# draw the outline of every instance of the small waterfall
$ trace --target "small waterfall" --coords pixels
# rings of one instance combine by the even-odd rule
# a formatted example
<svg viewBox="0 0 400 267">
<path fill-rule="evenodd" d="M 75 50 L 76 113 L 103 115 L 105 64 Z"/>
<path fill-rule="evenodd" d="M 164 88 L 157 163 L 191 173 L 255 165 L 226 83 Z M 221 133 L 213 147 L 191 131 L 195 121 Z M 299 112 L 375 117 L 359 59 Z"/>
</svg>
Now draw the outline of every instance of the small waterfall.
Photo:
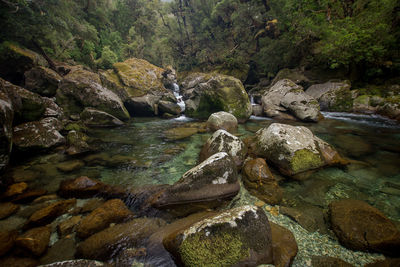
<svg viewBox="0 0 400 267">
<path fill-rule="evenodd" d="M 174 94 L 177 99 L 177 103 L 180 107 L 182 112 L 185 111 L 185 103 L 182 98 L 184 96 L 180 95 L 180 89 L 178 84 L 174 83 L 173 84 L 173 90 Z"/>
<path fill-rule="evenodd" d="M 256 103 L 254 101 L 254 96 L 252 95 L 250 95 L 250 101 L 252 105 L 256 105 Z"/>
</svg>

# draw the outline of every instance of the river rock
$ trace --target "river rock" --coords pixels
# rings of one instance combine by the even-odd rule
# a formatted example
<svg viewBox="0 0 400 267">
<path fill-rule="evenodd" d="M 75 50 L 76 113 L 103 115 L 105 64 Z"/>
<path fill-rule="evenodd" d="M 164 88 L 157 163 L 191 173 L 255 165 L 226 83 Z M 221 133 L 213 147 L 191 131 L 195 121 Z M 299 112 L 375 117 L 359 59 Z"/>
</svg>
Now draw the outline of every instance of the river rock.
<svg viewBox="0 0 400 267">
<path fill-rule="evenodd" d="M 290 231 L 283 227 L 277 224 L 270 222 L 272 241 L 273 258 L 273 262 L 275 267 L 284 267 L 291 266 L 295 256 L 297 255 L 298 249 L 297 243 L 294 236 Z"/>
<path fill-rule="evenodd" d="M 179 105 L 175 102 L 173 102 L 161 100 L 161 101 L 158 102 L 158 109 L 160 114 L 168 113 L 174 115 L 178 115 L 181 113 L 181 109 Z"/>
<path fill-rule="evenodd" d="M 261 264 L 267 264 L 273 262 L 271 229 L 268 219 L 264 212 L 260 209 L 254 206 L 244 206 L 222 212 L 214 216 L 202 220 L 181 231 L 175 233 L 163 240 L 167 250 L 171 253 L 185 266 L 206 266 L 212 264 L 218 266 L 257 266 Z"/>
<path fill-rule="evenodd" d="M 25 227 L 38 226 L 46 225 L 47 224 L 51 222 L 56 218 L 61 215 L 65 213 L 72 207 L 76 204 L 76 199 L 68 199 L 70 200 L 66 200 L 58 201 L 49 205 L 48 206 L 37 211 L 32 214 L 26 223 Z"/>
<path fill-rule="evenodd" d="M 85 165 L 83 161 L 79 160 L 70 160 L 72 161 L 68 161 L 57 164 L 57 168 L 60 172 L 61 171 L 65 173 L 68 173 L 76 171 L 80 169 Z"/>
<path fill-rule="evenodd" d="M 2 220 L 10 216 L 19 210 L 19 205 L 14 204 L 10 202 L 5 202 L 7 203 L 0 203 L 0 220 Z"/>
<path fill-rule="evenodd" d="M 274 177 L 269 169 L 267 164 L 263 158 L 259 158 L 246 161 L 242 171 L 244 185 L 249 192 L 254 195 L 261 200 L 269 204 L 274 205 L 279 204 L 282 199 L 283 192 L 279 185 L 277 181 Z"/>
<path fill-rule="evenodd" d="M 252 115 L 262 117 L 264 115 L 262 105 L 256 104 L 252 104 Z"/>
<path fill-rule="evenodd" d="M 63 109 L 56 104 L 55 102 L 55 98 L 42 97 L 43 102 L 45 106 L 45 110 L 43 116 L 44 117 L 54 117 L 59 119 L 63 119 L 64 115 Z"/>
<path fill-rule="evenodd" d="M 247 153 L 247 148 L 245 144 L 237 137 L 224 130 L 218 130 L 210 137 L 204 145 L 200 153 L 199 161 L 201 162 L 205 160 L 214 154 L 221 152 L 225 152 L 230 155 L 233 159 L 237 167 L 240 169 L 243 163 Z"/>
<path fill-rule="evenodd" d="M 59 132 L 62 128 L 61 123 L 55 118 L 45 118 L 41 120 L 33 122 L 29 122 L 15 126 L 13 130 L 13 141 L 16 147 L 21 150 L 32 149 L 46 149 L 61 145 L 65 143 L 65 139 Z"/>
<path fill-rule="evenodd" d="M 192 73 L 186 77 L 182 83 L 182 89 L 184 92 L 184 96 L 186 107 L 185 114 L 191 117 L 206 119 L 214 112 L 223 111 L 231 113 L 240 121 L 245 121 L 250 117 L 252 110 L 249 98 L 240 80 L 233 77 L 215 73 L 211 73 L 207 74 L 203 73 Z"/>
<path fill-rule="evenodd" d="M 284 79 L 278 82 L 266 92 L 264 94 L 262 98 L 262 105 L 264 113 L 269 117 L 280 119 L 288 119 L 287 113 L 294 116 L 298 119 L 304 121 L 315 122 L 319 121 L 322 116 L 319 110 L 319 104 L 314 98 L 304 93 L 303 88 L 290 80 Z"/>
<path fill-rule="evenodd" d="M 46 107 L 44 101 L 41 96 L 35 93 L 29 91 L 19 86 L 14 86 L 14 90 L 21 100 L 22 105 L 20 112 L 16 118 L 19 123 L 39 120 L 44 114 Z"/>
<path fill-rule="evenodd" d="M 371 263 L 365 265 L 364 267 L 396 267 L 400 266 L 400 258 L 386 258 L 385 260 L 381 260 Z"/>
<path fill-rule="evenodd" d="M 135 116 L 153 116 L 158 115 L 158 106 L 157 104 L 160 99 L 160 96 L 157 96 L 149 94 L 148 95 L 137 97 L 132 97 L 130 98 L 126 101 L 129 112 Z"/>
<path fill-rule="evenodd" d="M 120 223 L 134 216 L 133 214 L 125 205 L 120 199 L 115 199 L 105 202 L 102 206 L 92 211 L 87 217 L 83 218 L 76 230 L 78 237 L 83 239 L 104 229 L 108 227 L 112 223 Z"/>
<path fill-rule="evenodd" d="M 25 79 L 25 88 L 29 90 L 42 96 L 52 97 L 55 96 L 58 86 L 62 78 L 58 73 L 48 68 L 41 66 L 37 66 L 24 73 Z"/>
<path fill-rule="evenodd" d="M 46 226 L 45 227 L 41 227 L 35 228 L 29 230 L 25 233 L 20 236 L 16 239 L 16 245 L 21 248 L 31 253 L 36 256 L 39 256 L 43 254 L 47 249 L 50 239 L 51 232 L 51 228 Z"/>
<path fill-rule="evenodd" d="M 60 239 L 47 250 L 46 254 L 41 257 L 40 260 L 41 266 L 43 266 L 43 264 L 49 264 L 60 261 L 73 260 L 76 258 L 74 256 L 76 252 L 76 245 L 73 237 L 72 236 L 68 236 L 68 237 Z M 88 267 L 91 265 L 90 264 L 86 266 Z"/>
<path fill-rule="evenodd" d="M 12 198 L 12 202 L 15 203 L 19 203 L 24 204 L 33 201 L 33 200 L 46 194 L 47 192 L 47 190 L 43 189 L 29 189 L 27 190 L 21 194 Z"/>
<path fill-rule="evenodd" d="M 80 222 L 82 218 L 82 216 L 74 216 L 64 221 L 57 225 L 57 231 L 60 237 L 63 237 L 68 235 L 72 233 L 72 232 Z"/>
<path fill-rule="evenodd" d="M 174 90 L 174 84 L 177 84 L 177 77 L 176 70 L 171 66 L 167 66 L 163 72 L 162 73 L 162 81 L 164 85 L 167 89 Z"/>
<path fill-rule="evenodd" d="M 179 181 L 154 195 L 149 199 L 151 206 L 158 208 L 171 208 L 178 205 L 185 204 L 183 212 L 193 213 L 189 204 L 195 205 L 204 203 L 200 209 L 208 208 L 213 205 L 221 205 L 220 200 L 230 198 L 236 195 L 240 189 L 236 167 L 234 162 L 230 156 L 225 152 L 221 152 L 213 155 L 195 167 L 186 172 Z"/>
<path fill-rule="evenodd" d="M 115 117 L 103 111 L 101 111 L 91 108 L 85 108 L 81 114 L 80 113 L 80 117 L 84 124 L 89 127 L 116 127 L 124 125 L 122 121 Z"/>
<path fill-rule="evenodd" d="M 329 205 L 331 226 L 333 230 L 343 245 L 351 249 L 357 250 L 378 252 L 393 256 L 397 255 L 400 250 L 400 231 L 396 228 L 395 224 L 377 209 L 362 201 L 349 199 L 343 199 L 345 200 L 334 201 Z"/>
<path fill-rule="evenodd" d="M 336 82 L 329 82 L 331 81 L 321 84 L 316 84 L 309 87 L 305 92 L 309 95 L 313 97 L 319 101 L 320 107 L 322 111 L 333 111 L 348 112 L 352 111 L 353 107 L 353 98 L 352 94 L 350 90 L 351 86 L 350 82 L 346 81 Z"/>
<path fill-rule="evenodd" d="M 197 133 L 198 133 L 199 129 L 194 127 L 176 127 L 178 128 L 174 128 L 164 131 L 164 133 L 165 137 L 169 140 L 179 140 L 187 138 Z"/>
<path fill-rule="evenodd" d="M 41 265 L 41 267 L 90 267 L 94 266 L 99 267 L 110 267 L 114 266 L 114 265 L 98 261 L 81 259 L 76 259 L 78 260 L 69 260 L 57 262 L 49 263 L 51 264 Z"/>
<path fill-rule="evenodd" d="M 28 187 L 27 183 L 23 182 L 19 182 L 21 183 L 16 183 L 11 185 L 7 187 L 6 191 L 1 195 L 1 199 L 5 199 L 5 200 L 14 198 L 15 197 L 21 194 L 27 190 L 28 188 Z"/>
<path fill-rule="evenodd" d="M 280 172 L 286 175 L 292 176 L 305 171 L 319 168 L 324 166 L 331 165 L 344 164 L 344 161 L 333 147 L 314 135 L 308 128 L 301 126 L 293 126 L 284 124 L 274 123 L 267 128 L 260 129 L 256 134 L 255 139 L 255 153 L 259 156 L 265 158 L 279 168 Z"/>
<path fill-rule="evenodd" d="M 35 259 L 31 258 L 20 258 L 12 256 L 10 257 L 8 257 L 0 259 L 0 266 L 25 267 L 36 267 L 39 265 L 39 261 Z"/>
<path fill-rule="evenodd" d="M 381 115 L 386 116 L 390 118 L 395 120 L 400 121 L 400 97 L 392 97 L 387 99 L 386 103 L 381 106 L 378 107 L 377 112 L 378 113 Z"/>
<path fill-rule="evenodd" d="M 67 137 L 67 145 L 68 143 L 67 153 L 70 155 L 75 155 L 80 154 L 94 150 L 89 146 L 90 145 L 86 142 L 90 139 L 89 138 L 85 133 L 73 130 L 72 130 L 68 132 Z"/>
<path fill-rule="evenodd" d="M 7 254 L 13 247 L 15 243 L 15 240 L 17 236 L 17 231 L 2 231 L 4 230 L 0 231 L 0 257 Z"/>
<path fill-rule="evenodd" d="M 117 255 L 120 250 L 129 247 L 135 247 L 165 224 L 163 220 L 156 218 L 139 218 L 126 223 L 116 225 L 108 228 L 91 236 L 79 244 L 77 250 L 77 257 L 81 257 L 89 259 L 105 260 Z"/>
<path fill-rule="evenodd" d="M 312 266 L 315 267 L 353 267 L 355 266 L 346 262 L 341 259 L 327 256 L 314 256 L 316 255 L 312 256 Z"/>
<path fill-rule="evenodd" d="M 238 122 L 235 116 L 227 112 L 221 111 L 222 112 L 218 112 L 211 114 L 207 121 L 207 127 L 212 131 L 216 131 L 220 129 L 222 129 L 229 132 L 234 132 L 236 131 L 238 126 Z"/>
<path fill-rule="evenodd" d="M 65 113 L 68 115 L 78 114 L 82 112 L 83 108 L 81 107 L 92 107 L 110 114 L 121 120 L 128 120 L 130 117 L 120 98 L 112 91 L 102 86 L 98 74 L 93 73 L 82 68 L 76 67 L 70 71 L 68 75 L 64 76 L 57 91 L 57 103 L 63 108 Z"/>
</svg>

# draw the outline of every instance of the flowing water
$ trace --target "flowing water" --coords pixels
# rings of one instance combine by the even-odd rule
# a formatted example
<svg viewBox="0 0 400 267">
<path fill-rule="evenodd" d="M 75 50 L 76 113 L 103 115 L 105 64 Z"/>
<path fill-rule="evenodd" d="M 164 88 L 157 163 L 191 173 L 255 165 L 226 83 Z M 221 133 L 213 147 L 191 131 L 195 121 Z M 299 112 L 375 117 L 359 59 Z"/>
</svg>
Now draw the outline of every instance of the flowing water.
<svg viewBox="0 0 400 267">
<path fill-rule="evenodd" d="M 393 220 L 400 221 L 400 126 L 392 121 L 381 117 L 340 113 L 323 113 L 327 119 L 315 124 L 308 124 L 296 122 L 290 124 L 307 126 L 319 137 L 333 145 L 342 155 L 351 160 L 351 164 L 344 168 L 326 168 L 312 173 L 303 181 L 292 180 L 277 175 L 281 186 L 285 191 L 282 205 L 299 208 L 310 207 L 325 210 L 332 200 L 344 198 L 353 198 L 363 200 L 379 209 Z M 74 178 L 83 175 L 98 179 L 106 183 L 128 187 L 133 187 L 148 184 L 172 184 L 180 179 L 183 173 L 196 165 L 201 148 L 211 133 L 197 133 L 182 140 L 170 140 L 165 131 L 178 127 L 201 127 L 200 123 L 182 116 L 177 119 L 165 120 L 157 118 L 133 118 L 125 127 L 110 129 L 91 129 L 88 133 L 97 149 L 96 160 L 87 156 L 80 158 L 86 163 L 85 167 L 72 173 L 64 174 L 57 169 L 57 163 L 72 160 L 61 153 L 29 158 L 14 167 L 14 171 L 30 171 L 41 174 L 29 183 L 31 187 L 44 188 L 51 193 L 57 191 L 61 179 Z M 294 231 L 300 250 L 294 266 L 304 266 L 308 260 L 308 256 L 315 254 L 323 254 L 320 250 L 326 245 L 332 256 L 342 257 L 353 263 L 365 263 L 370 254 L 349 251 L 340 246 L 327 235 L 308 232 L 282 214 L 277 217 L 270 216 L 271 221 L 276 221 Z M 237 135 L 242 138 L 253 135 L 256 131 L 271 124 L 273 120 L 252 116 L 248 122 L 239 126 Z M 242 202 L 251 202 L 256 200 L 244 192 Z M 336 248 L 338 253 L 332 253 Z"/>
</svg>

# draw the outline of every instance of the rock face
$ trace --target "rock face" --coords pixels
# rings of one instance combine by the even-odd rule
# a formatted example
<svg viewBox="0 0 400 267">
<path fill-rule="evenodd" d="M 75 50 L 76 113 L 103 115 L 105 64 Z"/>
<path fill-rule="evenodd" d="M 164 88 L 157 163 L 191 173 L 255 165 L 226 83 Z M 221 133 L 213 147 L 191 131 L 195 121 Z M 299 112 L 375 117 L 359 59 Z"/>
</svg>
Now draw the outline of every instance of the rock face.
<svg viewBox="0 0 400 267">
<path fill-rule="evenodd" d="M 362 201 L 349 199 L 334 201 L 329 205 L 331 225 L 333 230 L 343 245 L 354 250 L 371 251 L 380 252 L 390 256 L 396 256 L 400 250 L 400 232 L 391 220 L 386 217 L 385 215 L 375 208 Z"/>
<path fill-rule="evenodd" d="M 57 102 L 64 110 L 69 115 L 82 113 L 82 107 L 92 107 L 110 114 L 121 120 L 126 120 L 130 118 L 128 111 L 125 108 L 120 98 L 115 93 L 101 85 L 101 81 L 98 75 L 79 67 L 75 67 L 63 78 L 57 91 Z"/>
<path fill-rule="evenodd" d="M 127 247 L 134 247 L 158 230 L 160 227 L 165 225 L 164 221 L 160 219 L 139 218 L 126 223 L 116 225 L 108 228 L 87 238 L 86 240 L 78 245 L 76 257 L 81 257 L 89 259 L 105 260 L 117 255 L 120 250 Z"/>
<path fill-rule="evenodd" d="M 352 95 L 350 91 L 351 86 L 349 82 L 345 81 L 343 82 L 327 82 L 323 84 L 316 84 L 311 86 L 306 90 L 306 94 L 307 94 L 318 100 L 321 110 L 326 111 L 339 111 L 343 112 L 348 111 L 352 111 L 353 105 L 353 100 Z"/>
<path fill-rule="evenodd" d="M 230 155 L 233 159 L 237 167 L 240 169 L 242 165 L 247 154 L 247 148 L 245 144 L 237 137 L 231 134 L 224 130 L 218 130 L 210 137 L 204 145 L 200 153 L 199 161 L 201 162 L 205 160 L 214 154 L 221 152 L 225 152 Z"/>
<path fill-rule="evenodd" d="M 298 119 L 304 121 L 317 122 L 322 116 L 319 110 L 319 105 L 316 99 L 304 93 L 303 88 L 297 85 L 289 79 L 284 79 L 279 81 L 264 94 L 262 98 L 262 105 L 264 113 L 269 117 L 280 119 L 290 119 L 288 113 Z"/>
<path fill-rule="evenodd" d="M 40 227 L 31 229 L 22 235 L 17 238 L 16 241 L 17 246 L 28 251 L 33 254 L 33 255 L 38 256 L 42 255 L 46 250 L 48 246 L 50 239 L 51 232 L 51 228 L 50 228 L 46 226 L 44 227 Z"/>
<path fill-rule="evenodd" d="M 275 205 L 281 203 L 283 193 L 276 180 L 270 171 L 267 164 L 264 159 L 259 158 L 246 161 L 242 172 L 244 185 L 249 192 L 269 204 Z"/>
<path fill-rule="evenodd" d="M 225 130 L 229 132 L 233 132 L 237 130 L 238 124 L 236 117 L 231 114 L 227 112 L 222 111 L 215 113 L 211 114 L 207 121 L 207 126 L 210 130 L 215 131 L 221 129 Z"/>
<path fill-rule="evenodd" d="M 328 165 L 343 164 L 344 162 L 336 150 L 327 143 L 315 136 L 308 128 L 301 126 L 296 127 L 284 124 L 275 123 L 266 128 L 260 129 L 256 134 L 255 138 L 256 142 L 255 152 L 258 156 L 263 157 L 274 164 L 283 174 L 291 176 L 305 171 L 319 168 Z"/>
<path fill-rule="evenodd" d="M 238 193 L 240 187 L 238 181 L 237 172 L 235 164 L 231 157 L 226 152 L 220 152 L 210 157 L 184 174 L 179 181 L 156 194 L 150 199 L 150 204 L 157 208 L 166 208 L 181 204 L 185 204 L 185 209 L 189 211 L 190 204 L 203 203 L 208 203 L 215 205 L 221 205 L 215 200 L 220 200 L 232 197 Z"/>
<path fill-rule="evenodd" d="M 125 205 L 120 199 L 114 199 L 106 202 L 101 206 L 93 211 L 86 217 L 82 220 L 77 228 L 77 235 L 81 238 L 85 238 L 106 228 L 112 223 L 119 223 L 133 216 L 133 214 Z"/>
<path fill-rule="evenodd" d="M 25 88 L 42 96 L 52 97 L 55 96 L 58 86 L 62 78 L 59 74 L 52 70 L 45 67 L 39 66 L 31 69 L 24 74 L 25 78 Z"/>
<path fill-rule="evenodd" d="M 41 120 L 33 122 L 28 122 L 14 127 L 13 134 L 13 141 L 16 147 L 22 150 L 25 149 L 45 149 L 57 146 L 65 143 L 65 138 L 58 132 L 63 128 L 59 121 L 55 118 L 45 118 Z"/>
<path fill-rule="evenodd" d="M 115 127 L 125 125 L 122 121 L 115 117 L 103 111 L 101 111 L 91 108 L 85 108 L 83 112 L 80 115 L 81 118 L 85 125 L 89 127 Z"/>
<path fill-rule="evenodd" d="M 213 112 L 224 111 L 231 113 L 240 121 L 245 121 L 250 117 L 252 110 L 249 98 L 240 80 L 232 77 L 215 73 L 208 74 L 202 73 L 193 73 L 186 77 L 182 84 L 182 89 L 184 92 L 184 96 L 186 107 L 185 114 L 191 117 L 207 119 Z"/>
<path fill-rule="evenodd" d="M 206 266 L 212 264 L 216 266 L 257 266 L 260 264 L 265 264 L 272 263 L 272 244 L 271 231 L 268 219 L 263 211 L 254 206 L 243 206 L 226 211 L 216 215 L 202 220 L 181 231 L 172 234 L 164 240 L 164 246 L 185 266 Z"/>
</svg>

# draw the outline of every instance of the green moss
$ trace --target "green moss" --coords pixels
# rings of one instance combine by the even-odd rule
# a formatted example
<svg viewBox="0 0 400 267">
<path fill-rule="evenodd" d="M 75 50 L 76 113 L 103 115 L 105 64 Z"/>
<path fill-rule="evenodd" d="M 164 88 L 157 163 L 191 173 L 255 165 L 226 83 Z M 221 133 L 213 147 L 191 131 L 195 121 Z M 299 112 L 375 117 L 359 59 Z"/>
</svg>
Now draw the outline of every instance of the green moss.
<svg viewBox="0 0 400 267">
<path fill-rule="evenodd" d="M 400 104 L 400 95 L 395 96 L 387 97 L 385 100 L 386 103 L 396 104 Z"/>
<path fill-rule="evenodd" d="M 87 130 L 87 126 L 86 128 L 83 124 L 79 123 L 69 123 L 69 124 L 65 126 L 65 130 L 69 131 L 73 130 L 77 132 L 86 132 Z"/>
<path fill-rule="evenodd" d="M 362 96 L 358 96 L 354 101 L 354 103 L 365 105 L 369 105 L 370 97 L 367 95 L 360 95 Z"/>
<path fill-rule="evenodd" d="M 186 238 L 182 243 L 179 249 L 181 259 L 185 266 L 216 266 L 220 267 L 227 266 L 231 266 L 250 256 L 249 249 L 243 248 L 243 243 L 238 233 L 235 233 L 233 229 L 232 232 L 215 232 L 207 236 L 202 232 L 195 233 Z"/>
<path fill-rule="evenodd" d="M 302 149 L 297 151 L 296 151 L 290 162 L 290 166 L 294 174 L 308 170 L 317 168 L 323 165 L 323 162 L 319 155 L 314 153 L 311 151 L 307 149 Z"/>
<path fill-rule="evenodd" d="M 348 112 L 352 111 L 353 107 L 353 102 L 352 95 L 350 90 L 341 90 L 336 93 L 334 104 L 333 102 L 329 108 L 330 111 L 343 112 Z"/>
</svg>

